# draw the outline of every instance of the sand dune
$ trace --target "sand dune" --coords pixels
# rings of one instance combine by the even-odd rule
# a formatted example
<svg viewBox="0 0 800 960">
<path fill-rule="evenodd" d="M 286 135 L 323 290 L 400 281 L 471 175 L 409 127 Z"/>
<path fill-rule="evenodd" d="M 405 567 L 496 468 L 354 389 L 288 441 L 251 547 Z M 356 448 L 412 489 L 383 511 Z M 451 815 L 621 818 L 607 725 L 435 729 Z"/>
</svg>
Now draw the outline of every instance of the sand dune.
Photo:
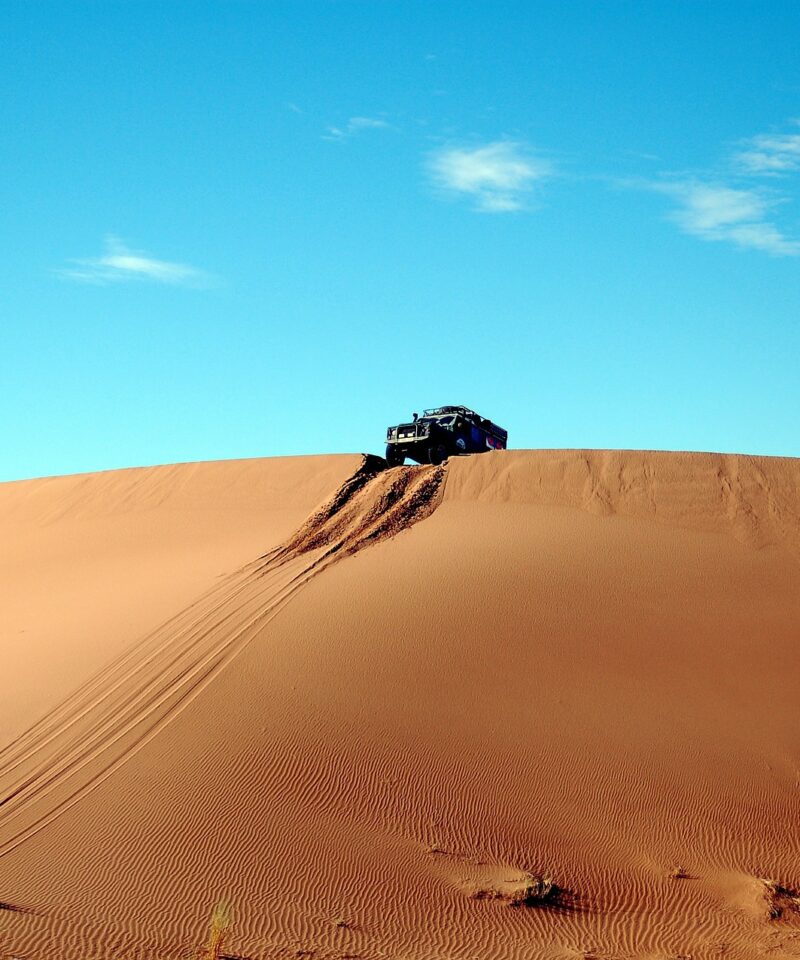
<svg viewBox="0 0 800 960">
<path fill-rule="evenodd" d="M 800 460 L 637 452 L 516 451 L 452 460 L 443 468 L 379 469 L 376 460 L 336 457 L 187 465 L 0 485 L 4 675 L 0 734 L 0 955 L 34 958 L 181 958 L 202 942 L 208 914 L 220 899 L 233 904 L 230 956 L 343 958 L 800 957 L 800 667 Z M 546 876 L 557 886 L 546 902 L 519 903 L 532 878 Z"/>
</svg>

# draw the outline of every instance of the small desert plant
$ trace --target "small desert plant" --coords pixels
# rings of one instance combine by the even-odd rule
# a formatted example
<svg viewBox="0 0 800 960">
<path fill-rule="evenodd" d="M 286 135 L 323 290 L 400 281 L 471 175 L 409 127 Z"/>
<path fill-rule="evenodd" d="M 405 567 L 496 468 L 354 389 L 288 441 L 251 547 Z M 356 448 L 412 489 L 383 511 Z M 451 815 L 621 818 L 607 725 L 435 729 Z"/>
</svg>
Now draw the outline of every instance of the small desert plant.
<svg viewBox="0 0 800 960">
<path fill-rule="evenodd" d="M 680 880 L 687 879 L 691 876 L 688 871 L 685 867 L 681 866 L 674 866 L 669 875 L 671 879 Z"/>
<path fill-rule="evenodd" d="M 781 919 L 787 911 L 800 913 L 800 892 L 770 879 L 761 879 L 764 886 L 764 894 L 767 904 L 769 918 L 773 920 Z"/>
<path fill-rule="evenodd" d="M 518 881 L 508 881 L 487 887 L 479 887 L 473 891 L 472 896 L 476 899 L 484 899 L 503 900 L 513 907 L 542 905 L 556 903 L 560 890 L 549 876 L 525 872 Z"/>
<path fill-rule="evenodd" d="M 232 924 L 232 909 L 228 903 L 220 901 L 214 908 L 210 919 L 208 941 L 200 956 L 202 960 L 220 960 L 222 953 L 222 949 L 225 938 Z"/>
<path fill-rule="evenodd" d="M 509 902 L 511 906 L 521 906 L 546 902 L 555 896 L 556 886 L 551 878 L 546 876 L 540 876 L 528 873 L 520 886 L 511 896 Z"/>
</svg>

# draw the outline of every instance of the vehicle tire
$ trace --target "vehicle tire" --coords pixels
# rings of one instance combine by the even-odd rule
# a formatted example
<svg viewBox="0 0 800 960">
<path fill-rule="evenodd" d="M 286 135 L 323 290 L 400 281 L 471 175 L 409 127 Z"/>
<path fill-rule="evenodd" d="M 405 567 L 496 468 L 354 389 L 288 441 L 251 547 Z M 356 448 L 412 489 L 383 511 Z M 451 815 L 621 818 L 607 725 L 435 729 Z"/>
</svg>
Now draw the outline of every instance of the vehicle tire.
<svg viewBox="0 0 800 960">
<path fill-rule="evenodd" d="M 386 445 L 386 454 L 385 458 L 389 466 L 392 467 L 403 465 L 406 457 L 401 453 L 392 445 Z"/>
<path fill-rule="evenodd" d="M 443 444 L 438 444 L 440 445 L 432 446 L 429 450 L 429 462 L 433 465 L 440 465 L 447 457 L 447 451 Z"/>
</svg>

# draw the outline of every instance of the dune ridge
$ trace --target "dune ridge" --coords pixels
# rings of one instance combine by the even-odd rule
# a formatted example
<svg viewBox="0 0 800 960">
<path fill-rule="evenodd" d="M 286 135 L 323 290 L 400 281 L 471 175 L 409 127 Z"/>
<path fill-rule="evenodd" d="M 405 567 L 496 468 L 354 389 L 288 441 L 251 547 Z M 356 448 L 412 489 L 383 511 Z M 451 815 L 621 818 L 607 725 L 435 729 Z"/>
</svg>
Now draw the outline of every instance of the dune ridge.
<svg viewBox="0 0 800 960">
<path fill-rule="evenodd" d="M 574 507 L 602 516 L 617 515 L 647 518 L 689 529 L 706 530 L 731 530 L 737 539 L 760 547 L 779 542 L 796 547 L 800 541 L 800 474 L 796 459 L 729 454 L 706 454 L 633 451 L 541 451 L 533 458 L 528 451 L 506 451 L 505 463 L 452 461 L 451 499 Z"/>
<path fill-rule="evenodd" d="M 329 465 L 327 494 L 277 542 L 258 552 L 86 678 L 73 696 L 53 698 L 40 721 L 7 741 L 0 755 L 5 806 L 0 807 L 0 900 L 33 912 L 8 912 L 0 928 L 0 953 L 43 958 L 176 957 L 202 943 L 208 912 L 219 898 L 235 904 L 230 956 L 446 960 L 485 958 L 797 958 L 800 954 L 800 914 L 793 909 L 800 859 L 800 750 L 795 719 L 800 685 L 796 656 L 800 619 L 800 462 L 795 460 L 625 451 L 513 451 L 453 460 L 444 467 L 384 469 L 373 459 Z M 548 905 L 508 905 L 528 875 L 549 875 L 565 895 Z M 87 531 L 95 521 L 77 499 L 71 506 Z"/>
</svg>

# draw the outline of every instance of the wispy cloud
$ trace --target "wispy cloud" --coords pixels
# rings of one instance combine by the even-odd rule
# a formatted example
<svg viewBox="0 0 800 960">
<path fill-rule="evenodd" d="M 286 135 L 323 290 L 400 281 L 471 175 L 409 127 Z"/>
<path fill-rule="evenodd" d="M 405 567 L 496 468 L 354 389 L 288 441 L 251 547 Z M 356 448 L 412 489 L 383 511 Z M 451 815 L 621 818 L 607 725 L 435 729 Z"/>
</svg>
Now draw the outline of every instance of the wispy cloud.
<svg viewBox="0 0 800 960">
<path fill-rule="evenodd" d="M 454 194 L 471 198 L 477 210 L 491 213 L 512 212 L 523 208 L 528 195 L 535 185 L 552 176 L 554 172 L 553 165 L 548 161 L 534 156 L 521 144 L 509 141 L 495 141 L 479 147 L 446 147 L 435 152 L 429 159 L 428 170 L 435 184 Z"/>
<path fill-rule="evenodd" d="M 757 189 L 735 188 L 724 184 L 703 182 L 695 180 L 648 183 L 650 188 L 673 198 L 679 206 L 670 216 L 684 232 L 706 240 L 732 242 L 740 247 L 760 250 L 774 255 L 785 256 L 800 256 L 800 242 L 787 237 L 770 219 L 770 212 L 780 201 L 768 198 Z"/>
<path fill-rule="evenodd" d="M 783 133 L 781 134 L 761 134 L 743 142 L 743 149 L 735 153 L 733 159 L 737 168 L 745 174 L 758 175 L 774 175 L 785 174 L 800 169 L 800 133 Z"/>
<path fill-rule="evenodd" d="M 331 126 L 327 127 L 323 139 L 342 141 L 349 138 L 362 131 L 374 129 L 384 129 L 389 127 L 389 123 L 385 119 L 361 116 L 351 117 L 344 126 Z"/>
<path fill-rule="evenodd" d="M 105 242 L 105 251 L 101 257 L 69 260 L 68 265 L 55 271 L 61 278 L 100 285 L 135 280 L 152 281 L 165 284 L 197 287 L 208 286 L 211 280 L 210 275 L 187 264 L 157 259 L 143 252 L 131 250 L 116 236 L 107 236 Z"/>
</svg>

